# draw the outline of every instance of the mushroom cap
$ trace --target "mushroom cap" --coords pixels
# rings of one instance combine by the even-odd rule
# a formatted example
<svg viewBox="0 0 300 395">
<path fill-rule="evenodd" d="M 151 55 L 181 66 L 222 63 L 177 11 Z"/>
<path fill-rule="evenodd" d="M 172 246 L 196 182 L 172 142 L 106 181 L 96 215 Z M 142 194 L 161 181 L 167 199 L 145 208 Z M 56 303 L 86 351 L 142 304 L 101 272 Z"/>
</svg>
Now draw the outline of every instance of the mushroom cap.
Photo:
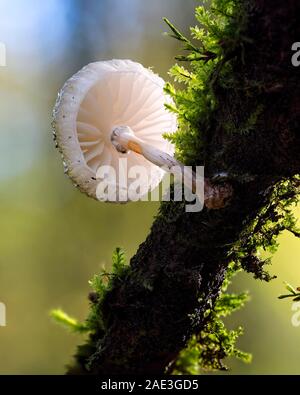
<svg viewBox="0 0 300 395">
<path fill-rule="evenodd" d="M 150 70 L 145 68 L 141 64 L 128 60 L 113 60 L 91 63 L 84 67 L 67 81 L 59 93 L 53 112 L 53 119 L 54 135 L 63 158 L 66 172 L 81 191 L 92 197 L 97 199 L 96 191 L 99 181 L 95 176 L 100 166 L 107 165 L 114 167 L 118 182 L 119 172 L 119 158 L 127 158 L 127 170 L 136 165 L 143 166 L 148 175 L 148 180 L 143 180 L 141 187 L 141 194 L 145 194 L 157 186 L 165 173 L 162 169 L 154 165 L 142 156 L 129 151 L 126 155 L 118 152 L 111 143 L 111 133 L 114 127 L 121 125 L 129 126 L 137 137 L 141 138 L 147 143 L 172 155 L 174 150 L 172 144 L 162 137 L 163 132 L 174 133 L 177 128 L 176 116 L 166 110 L 164 104 L 173 102 L 163 91 L 164 80 Z M 127 179 L 128 187 L 135 180 Z M 121 163 L 120 172 L 124 171 Z"/>
</svg>

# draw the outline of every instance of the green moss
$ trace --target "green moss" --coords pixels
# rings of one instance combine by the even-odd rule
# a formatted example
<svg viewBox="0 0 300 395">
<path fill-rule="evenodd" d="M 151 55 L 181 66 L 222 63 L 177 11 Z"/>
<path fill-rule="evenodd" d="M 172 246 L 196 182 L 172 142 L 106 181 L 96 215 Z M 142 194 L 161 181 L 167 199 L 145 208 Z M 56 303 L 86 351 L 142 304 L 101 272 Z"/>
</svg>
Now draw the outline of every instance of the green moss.
<svg viewBox="0 0 300 395">
<path fill-rule="evenodd" d="M 53 309 L 50 313 L 50 315 L 56 323 L 57 323 L 63 326 L 68 329 L 72 332 L 77 333 L 83 333 L 87 331 L 88 329 L 87 325 L 85 323 L 81 323 L 76 319 L 75 318 L 70 316 L 61 309 Z"/>
<path fill-rule="evenodd" d="M 202 6 L 196 8 L 196 18 L 200 25 L 191 28 L 191 39 L 182 35 L 168 19 L 164 18 L 171 30 L 170 36 L 175 38 L 183 44 L 183 49 L 189 53 L 175 59 L 188 62 L 187 68 L 177 64 L 170 69 L 170 74 L 176 82 L 183 83 L 185 87 L 177 90 L 174 85 L 167 83 L 164 90 L 174 99 L 174 106 L 167 105 L 167 108 L 177 114 L 179 125 L 178 133 L 165 135 L 176 147 L 177 157 L 187 165 L 194 165 L 203 162 L 206 141 L 211 134 L 211 128 L 214 124 L 212 120 L 219 105 L 215 93 L 215 86 L 217 78 L 220 85 L 228 84 L 232 78 L 230 60 L 235 52 L 242 59 L 244 42 L 248 39 L 242 34 L 246 22 L 241 2 L 226 0 L 213 0 L 209 10 Z M 257 117 L 249 115 L 249 123 L 253 124 Z"/>
<path fill-rule="evenodd" d="M 242 351 L 237 348 L 236 344 L 238 337 L 243 334 L 243 329 L 240 327 L 235 330 L 228 330 L 225 325 L 222 319 L 242 307 L 248 299 L 248 293 L 234 294 L 230 294 L 226 292 L 233 276 L 242 269 L 233 264 L 231 264 L 228 270 L 227 275 L 224 281 L 221 293 L 213 308 L 207 310 L 205 314 L 206 318 L 206 323 L 203 329 L 197 335 L 193 335 L 189 341 L 187 347 L 181 351 L 175 363 L 173 374 L 201 374 L 201 372 L 210 370 L 228 370 L 223 359 L 235 357 L 246 362 L 251 362 L 251 355 Z"/>
<path fill-rule="evenodd" d="M 297 224 L 297 220 L 293 212 L 299 200 L 299 195 L 300 179 L 298 175 L 281 181 L 265 192 L 265 204 L 257 214 L 250 220 L 240 236 L 239 240 L 233 247 L 231 251 L 230 256 L 235 262 L 239 262 L 246 271 L 254 273 L 254 277 L 262 280 L 269 281 L 273 278 L 263 269 L 265 264 L 270 264 L 270 259 L 278 247 L 278 237 L 285 229 L 299 238 L 300 234 Z M 260 259 L 261 252 L 269 253 L 270 257 L 266 259 Z"/>
<path fill-rule="evenodd" d="M 288 292 L 287 294 L 283 294 L 278 297 L 280 299 L 284 299 L 289 298 L 293 300 L 291 301 L 300 301 L 300 287 L 295 288 L 289 284 L 285 282 L 285 288 Z"/>
<path fill-rule="evenodd" d="M 112 288 L 117 281 L 119 281 L 122 276 L 129 272 L 129 267 L 127 264 L 124 251 L 121 248 L 117 247 L 113 253 L 112 260 L 112 268 L 111 272 L 107 272 L 104 270 L 99 274 L 95 274 L 93 278 L 88 282 L 93 291 L 89 294 L 90 304 L 90 312 L 85 322 L 81 323 L 76 319 L 70 316 L 61 309 L 55 309 L 50 312 L 51 317 L 58 323 L 74 332 L 81 333 L 88 333 L 91 335 L 105 331 L 105 324 L 102 313 L 102 305 L 106 295 Z"/>
</svg>

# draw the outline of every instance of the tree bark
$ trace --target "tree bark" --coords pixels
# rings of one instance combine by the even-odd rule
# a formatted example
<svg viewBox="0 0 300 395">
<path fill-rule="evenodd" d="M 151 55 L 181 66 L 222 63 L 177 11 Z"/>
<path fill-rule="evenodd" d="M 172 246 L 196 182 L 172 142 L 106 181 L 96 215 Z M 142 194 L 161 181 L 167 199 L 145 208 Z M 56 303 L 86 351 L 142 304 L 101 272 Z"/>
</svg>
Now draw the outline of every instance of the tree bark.
<svg viewBox="0 0 300 395">
<path fill-rule="evenodd" d="M 230 204 L 219 210 L 205 209 L 198 213 L 186 213 L 183 204 L 176 202 L 163 203 L 149 235 L 130 262 L 131 271 L 115 283 L 113 289 L 108 292 L 103 304 L 103 315 L 107 329 L 105 335 L 100 339 L 91 360 L 91 373 L 104 374 L 132 373 L 139 374 L 163 373 L 166 367 L 178 354 L 192 334 L 200 331 L 205 322 L 204 313 L 214 302 L 218 296 L 231 257 L 230 253 L 233 245 L 239 240 L 241 233 L 269 198 L 266 191 L 278 181 L 299 173 L 300 167 L 300 135 L 299 131 L 300 111 L 299 80 L 300 68 L 291 66 L 292 43 L 300 39 L 300 2 L 296 0 L 242 0 L 247 21 L 245 34 L 247 38 L 242 48 L 243 62 L 234 52 L 231 60 L 233 77 L 239 82 L 238 87 L 230 88 L 215 83 L 215 93 L 219 106 L 211 125 L 211 134 L 205 141 L 205 165 L 206 177 L 211 177 L 220 172 L 227 172 L 234 191 Z M 253 129 L 244 131 L 249 118 L 255 110 L 258 118 Z M 228 131 L 228 125 L 234 130 Z"/>
</svg>

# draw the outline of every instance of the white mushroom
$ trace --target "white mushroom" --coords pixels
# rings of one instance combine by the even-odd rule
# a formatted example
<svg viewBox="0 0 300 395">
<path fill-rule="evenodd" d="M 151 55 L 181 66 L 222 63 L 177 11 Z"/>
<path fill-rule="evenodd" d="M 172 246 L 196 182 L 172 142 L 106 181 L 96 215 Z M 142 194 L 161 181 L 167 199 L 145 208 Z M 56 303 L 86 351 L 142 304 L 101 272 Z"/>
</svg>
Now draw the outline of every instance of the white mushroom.
<svg viewBox="0 0 300 395">
<path fill-rule="evenodd" d="M 135 165 L 141 165 L 146 169 L 151 180 L 145 180 L 145 186 L 149 185 L 153 188 L 158 185 L 164 175 L 164 171 L 147 160 L 142 156 L 129 152 L 125 154 L 120 147 L 117 151 L 111 141 L 112 135 L 116 136 L 120 126 L 125 125 L 129 127 L 134 135 L 152 147 L 162 150 L 167 154 L 173 154 L 173 146 L 162 137 L 163 132 L 173 133 L 177 127 L 176 116 L 165 110 L 164 103 L 171 101 L 163 92 L 164 81 L 150 70 L 137 63 L 127 60 L 114 60 L 92 63 L 86 66 L 68 80 L 60 92 L 54 110 L 54 127 L 57 144 L 63 156 L 66 171 L 75 184 L 85 193 L 95 198 L 97 185 L 96 172 L 101 165 L 112 165 L 118 174 L 119 168 L 119 158 L 127 158 L 128 170 Z"/>
<path fill-rule="evenodd" d="M 89 196 L 97 199 L 97 187 L 99 182 L 97 173 L 101 166 L 108 165 L 115 169 L 118 181 L 120 173 L 129 172 L 131 167 L 139 165 L 146 169 L 147 174 L 141 186 L 142 194 L 147 193 L 158 185 L 166 171 L 174 172 L 174 167 L 178 172 L 183 173 L 183 165 L 172 156 L 174 150 L 172 145 L 162 137 L 164 132 L 173 133 L 177 128 L 176 116 L 166 110 L 164 104 L 172 101 L 163 91 L 164 81 L 150 70 L 135 62 L 128 60 L 112 60 L 92 63 L 87 65 L 68 80 L 60 91 L 54 110 L 54 132 L 58 147 L 62 153 L 66 172 L 78 187 Z M 184 183 L 188 177 L 189 185 L 195 186 L 196 179 L 194 172 L 185 173 Z M 127 158 L 127 169 L 123 168 L 121 158 Z M 128 180 L 127 189 L 132 181 Z M 116 200 L 121 200 L 118 194 Z"/>
</svg>

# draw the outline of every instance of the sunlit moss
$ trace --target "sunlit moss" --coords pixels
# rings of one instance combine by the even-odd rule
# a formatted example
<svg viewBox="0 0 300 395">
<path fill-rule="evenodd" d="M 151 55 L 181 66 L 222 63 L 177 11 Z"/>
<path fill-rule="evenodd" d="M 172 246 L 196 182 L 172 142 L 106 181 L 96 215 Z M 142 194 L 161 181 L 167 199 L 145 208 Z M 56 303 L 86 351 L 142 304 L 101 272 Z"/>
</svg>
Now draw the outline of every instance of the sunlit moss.
<svg viewBox="0 0 300 395">
<path fill-rule="evenodd" d="M 173 374 L 199 374 L 204 371 L 215 370 L 228 370 L 224 362 L 224 358 L 235 357 L 245 362 L 251 362 L 251 355 L 238 349 L 236 343 L 239 336 L 243 334 L 243 329 L 240 327 L 234 330 L 227 329 L 222 318 L 243 307 L 248 298 L 248 293 L 234 294 L 227 293 L 227 289 L 231 282 L 232 277 L 240 270 L 234 263 L 229 268 L 223 284 L 222 291 L 213 308 L 206 311 L 206 323 L 200 333 L 192 336 L 188 343 L 187 347 L 181 351 L 175 363 Z"/>
</svg>

